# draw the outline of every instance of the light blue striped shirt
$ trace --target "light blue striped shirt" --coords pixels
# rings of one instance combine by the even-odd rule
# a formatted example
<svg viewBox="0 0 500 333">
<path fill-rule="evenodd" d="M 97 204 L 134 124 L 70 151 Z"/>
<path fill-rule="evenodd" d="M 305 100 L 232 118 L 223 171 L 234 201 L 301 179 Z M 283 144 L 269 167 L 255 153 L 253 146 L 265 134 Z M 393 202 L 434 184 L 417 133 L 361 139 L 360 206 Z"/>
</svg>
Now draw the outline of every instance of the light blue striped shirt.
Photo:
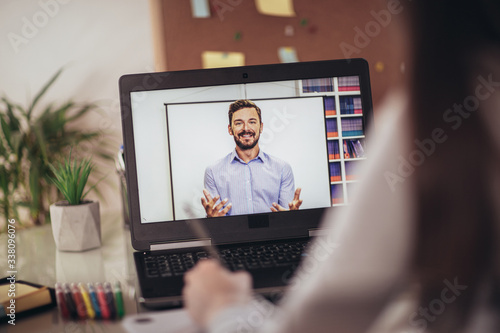
<svg viewBox="0 0 500 333">
<path fill-rule="evenodd" d="M 269 155 L 260 150 L 258 156 L 252 160 L 246 163 L 239 158 L 235 150 L 214 164 L 206 168 L 204 180 L 204 186 L 213 197 L 219 194 L 221 200 L 228 198 L 228 203 L 232 203 L 232 208 L 228 211 L 227 215 L 235 215 L 255 213 L 270 212 L 273 201 L 277 203 L 283 207 L 288 209 L 288 203 L 293 200 L 295 189 L 293 173 L 291 167 L 287 162 Z"/>
</svg>

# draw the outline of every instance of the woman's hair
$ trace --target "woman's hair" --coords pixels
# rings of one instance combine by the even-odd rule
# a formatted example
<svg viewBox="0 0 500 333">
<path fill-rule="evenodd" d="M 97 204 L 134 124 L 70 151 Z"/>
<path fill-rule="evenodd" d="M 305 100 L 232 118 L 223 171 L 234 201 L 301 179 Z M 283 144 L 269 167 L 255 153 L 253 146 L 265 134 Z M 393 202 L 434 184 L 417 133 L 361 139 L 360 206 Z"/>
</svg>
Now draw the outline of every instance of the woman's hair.
<svg viewBox="0 0 500 333">
<path fill-rule="evenodd" d="M 481 284 L 493 275 L 495 247 L 496 220 L 491 191 L 491 164 L 497 155 L 482 115 L 482 101 L 476 94 L 482 78 L 488 80 L 488 73 L 482 66 L 482 58 L 485 54 L 498 51 L 500 44 L 500 0 L 441 0 L 419 0 L 411 2 L 410 27 L 412 44 L 411 95 L 413 134 L 415 141 L 432 140 L 434 131 L 443 132 L 446 139 L 443 143 L 435 142 L 435 151 L 428 150 L 423 163 L 415 169 L 415 178 L 417 205 L 417 238 L 414 265 L 416 276 L 422 287 L 420 306 L 427 309 L 441 305 L 445 305 L 432 314 L 433 320 L 426 323 L 435 331 L 457 331 L 465 325 Z M 451 284 L 461 288 L 452 301 L 441 299 Z"/>
</svg>

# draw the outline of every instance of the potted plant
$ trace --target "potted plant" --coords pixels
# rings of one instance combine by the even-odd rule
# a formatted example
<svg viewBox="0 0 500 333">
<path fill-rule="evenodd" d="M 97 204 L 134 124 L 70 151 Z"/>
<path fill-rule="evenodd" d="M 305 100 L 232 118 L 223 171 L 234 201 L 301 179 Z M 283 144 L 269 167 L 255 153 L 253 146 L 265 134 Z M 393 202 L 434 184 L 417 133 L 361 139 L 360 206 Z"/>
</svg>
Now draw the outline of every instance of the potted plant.
<svg viewBox="0 0 500 333">
<path fill-rule="evenodd" d="M 70 147 L 77 147 L 81 150 L 86 147 L 91 147 L 97 162 L 110 163 L 113 159 L 108 145 L 101 130 L 83 130 L 78 125 L 80 121 L 91 114 L 102 111 L 97 104 L 91 103 L 79 103 L 70 99 L 64 102 L 49 101 L 44 103 L 47 93 L 53 86 L 63 71 L 59 70 L 35 95 L 25 106 L 17 103 L 0 92 L 0 232 L 5 231 L 8 219 L 14 218 L 20 227 L 27 227 L 41 225 L 49 222 L 49 205 L 57 200 L 57 191 L 50 179 L 52 172 L 49 167 L 50 161 L 56 161 L 66 156 Z"/>
<path fill-rule="evenodd" d="M 71 161 L 71 151 L 68 158 L 57 166 L 49 165 L 54 175 L 51 179 L 66 200 L 56 202 L 50 206 L 50 211 L 53 235 L 57 248 L 62 251 L 84 251 L 101 246 L 101 235 L 99 203 L 96 201 L 84 200 L 85 197 L 95 186 L 90 187 L 85 193 L 84 190 L 90 174 L 94 167 L 89 158 L 78 162 L 75 160 Z"/>
</svg>

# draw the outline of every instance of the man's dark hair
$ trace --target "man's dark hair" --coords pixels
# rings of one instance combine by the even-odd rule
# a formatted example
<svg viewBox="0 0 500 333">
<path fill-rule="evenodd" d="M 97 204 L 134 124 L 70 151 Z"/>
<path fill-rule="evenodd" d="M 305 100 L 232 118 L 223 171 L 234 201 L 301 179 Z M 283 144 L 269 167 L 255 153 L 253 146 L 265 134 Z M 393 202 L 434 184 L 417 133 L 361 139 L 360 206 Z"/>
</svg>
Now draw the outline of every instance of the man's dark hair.
<svg viewBox="0 0 500 333">
<path fill-rule="evenodd" d="M 246 99 L 240 99 L 242 100 L 237 100 L 231 104 L 230 104 L 228 113 L 229 121 L 229 125 L 233 124 L 232 123 L 233 114 L 237 111 L 244 108 L 255 108 L 259 117 L 259 120 L 262 124 L 261 114 L 261 110 L 255 103 L 250 100 Z"/>
</svg>

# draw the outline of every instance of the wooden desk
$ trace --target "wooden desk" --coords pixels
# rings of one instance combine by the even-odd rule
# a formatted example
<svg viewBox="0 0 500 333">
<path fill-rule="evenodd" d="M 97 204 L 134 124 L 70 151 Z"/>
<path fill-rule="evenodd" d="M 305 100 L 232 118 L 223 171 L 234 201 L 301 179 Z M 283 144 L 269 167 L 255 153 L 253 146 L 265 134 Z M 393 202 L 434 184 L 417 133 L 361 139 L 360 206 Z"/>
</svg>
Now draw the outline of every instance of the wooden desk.
<svg viewBox="0 0 500 333">
<path fill-rule="evenodd" d="M 98 249 L 81 252 L 61 252 L 56 249 L 50 225 L 22 230 L 16 230 L 16 266 L 17 272 L 16 279 L 53 287 L 56 282 L 111 282 L 120 281 L 122 288 L 126 315 L 144 311 L 136 302 L 135 295 L 136 274 L 132 254 L 133 250 L 130 243 L 130 231 L 123 227 L 122 217 L 117 214 L 109 216 L 102 216 L 102 246 Z M 6 323 L 0 325 L 0 332 L 43 332 L 50 333 L 69 332 L 73 333 L 80 332 L 124 332 L 120 320 L 112 321 L 91 320 L 79 321 L 64 321 L 57 308 L 50 310 L 29 317 L 16 319 L 15 326 Z M 7 264 L 7 234 L 0 234 L 0 277 L 7 276 L 8 269 Z"/>
</svg>

